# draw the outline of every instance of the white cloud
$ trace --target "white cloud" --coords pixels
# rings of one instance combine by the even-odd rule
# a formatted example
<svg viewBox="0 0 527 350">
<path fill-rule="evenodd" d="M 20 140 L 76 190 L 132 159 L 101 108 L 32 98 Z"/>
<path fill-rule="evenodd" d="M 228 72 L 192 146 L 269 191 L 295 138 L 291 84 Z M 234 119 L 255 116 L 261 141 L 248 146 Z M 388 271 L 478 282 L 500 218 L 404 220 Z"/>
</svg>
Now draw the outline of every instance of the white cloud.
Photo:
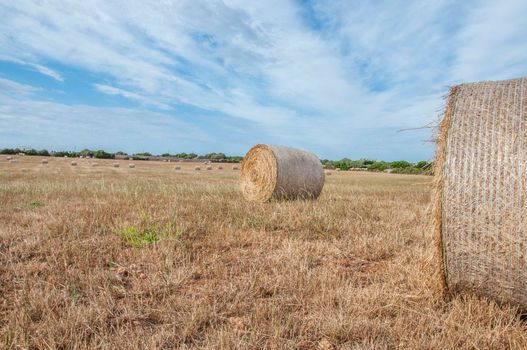
<svg viewBox="0 0 527 350">
<path fill-rule="evenodd" d="M 20 83 L 7 79 L 0 78 L 0 89 L 1 93 L 5 94 L 24 95 L 29 95 L 34 93 L 40 90 L 39 88 L 29 85 Z"/>
<path fill-rule="evenodd" d="M 40 2 L 22 1 L 0 4 L 0 56 L 26 63 L 42 73 L 61 81 L 65 77 L 46 66 L 45 61 L 75 67 L 101 78 L 92 87 L 102 93 L 121 96 L 139 103 L 141 108 L 153 107 L 172 112 L 187 106 L 203 111 L 205 117 L 197 116 L 191 124 L 222 144 L 228 145 L 221 130 L 251 129 L 254 139 L 297 145 L 315 149 L 322 156 L 390 157 L 415 159 L 431 155 L 430 146 L 422 147 L 421 140 L 427 138 L 423 131 L 403 135 L 396 131 L 401 128 L 421 126 L 435 120 L 443 102 L 441 98 L 450 84 L 464 80 L 499 79 L 525 74 L 527 51 L 523 21 L 527 10 L 523 1 L 482 2 L 467 4 L 449 0 L 430 2 L 379 2 L 319 1 L 301 6 L 293 1 L 273 0 L 262 2 L 236 0 L 132 2 L 128 1 Z M 250 138 L 236 146 L 240 149 L 249 147 Z M 193 114 L 178 114 L 178 118 L 191 119 Z M 390 139 L 384 149 L 375 144 Z M 151 114 L 144 114 L 145 124 L 150 123 Z M 222 127 L 208 128 L 207 123 Z"/>
</svg>

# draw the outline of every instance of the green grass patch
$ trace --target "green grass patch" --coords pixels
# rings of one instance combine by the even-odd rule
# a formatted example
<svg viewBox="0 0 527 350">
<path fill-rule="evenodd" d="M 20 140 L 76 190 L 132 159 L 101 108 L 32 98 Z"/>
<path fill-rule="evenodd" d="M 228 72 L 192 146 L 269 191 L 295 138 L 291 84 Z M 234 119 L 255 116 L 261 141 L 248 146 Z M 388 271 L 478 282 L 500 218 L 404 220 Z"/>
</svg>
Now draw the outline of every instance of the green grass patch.
<svg viewBox="0 0 527 350">
<path fill-rule="evenodd" d="M 117 234 L 128 244 L 134 247 L 140 247 L 157 242 L 159 240 L 159 236 L 157 232 L 151 229 L 139 229 L 135 227 L 131 226 L 125 226 L 117 229 Z"/>
<path fill-rule="evenodd" d="M 44 204 L 40 202 L 36 201 L 35 201 L 28 203 L 28 207 L 31 209 L 37 209 L 44 206 Z"/>
</svg>

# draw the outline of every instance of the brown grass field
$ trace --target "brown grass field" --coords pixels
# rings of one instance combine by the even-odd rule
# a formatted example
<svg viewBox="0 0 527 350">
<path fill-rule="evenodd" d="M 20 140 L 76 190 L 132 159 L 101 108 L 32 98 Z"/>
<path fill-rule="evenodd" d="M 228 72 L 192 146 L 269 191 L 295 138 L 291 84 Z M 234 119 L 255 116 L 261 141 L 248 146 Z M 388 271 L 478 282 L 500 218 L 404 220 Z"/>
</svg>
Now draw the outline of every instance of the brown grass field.
<svg viewBox="0 0 527 350">
<path fill-rule="evenodd" d="M 20 163 L 10 164 L 3 155 L 0 160 L 0 348 L 57 349 L 89 348 L 116 349 L 448 349 L 527 348 L 527 328 L 514 309 L 470 296 L 457 296 L 445 302 L 436 291 L 434 244 L 428 216 L 432 177 L 420 176 L 342 172 L 327 176 L 323 193 L 317 201 L 254 203 L 243 201 L 237 182 L 239 173 L 226 164 L 223 170 L 192 170 L 196 164 L 180 163 L 182 170 L 174 170 L 175 163 L 133 161 L 137 167 L 131 170 L 125 160 L 116 169 L 111 161 L 98 161 L 98 167 L 90 167 L 90 160 L 79 159 L 76 168 L 70 165 L 71 159 L 49 158 L 49 164 L 40 164 L 40 157 L 17 157 Z"/>
</svg>

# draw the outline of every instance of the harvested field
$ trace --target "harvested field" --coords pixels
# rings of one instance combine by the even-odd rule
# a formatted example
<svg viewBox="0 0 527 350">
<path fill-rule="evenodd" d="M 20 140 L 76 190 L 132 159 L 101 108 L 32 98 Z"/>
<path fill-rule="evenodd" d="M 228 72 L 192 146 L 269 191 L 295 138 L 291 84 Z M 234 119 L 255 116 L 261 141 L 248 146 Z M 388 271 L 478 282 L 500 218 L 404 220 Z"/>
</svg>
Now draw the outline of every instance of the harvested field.
<svg viewBox="0 0 527 350">
<path fill-rule="evenodd" d="M 132 348 L 317 349 L 409 349 L 440 348 L 444 349 L 527 348 L 527 327 L 514 310 L 485 299 L 460 294 L 445 302 L 437 291 L 435 245 L 428 213 L 432 188 L 432 177 L 359 172 L 335 172 L 328 177 L 319 200 L 260 203 L 243 201 L 238 182 L 239 172 L 194 171 L 195 163 L 180 163 L 182 171 L 174 172 L 171 163 L 138 161 L 136 169 L 112 167 L 113 161 L 102 161 L 94 168 L 89 160 L 80 160 L 77 167 L 51 159 L 47 167 L 40 164 L 42 158 L 26 156 L 16 164 L 0 161 L 0 348 Z"/>
</svg>

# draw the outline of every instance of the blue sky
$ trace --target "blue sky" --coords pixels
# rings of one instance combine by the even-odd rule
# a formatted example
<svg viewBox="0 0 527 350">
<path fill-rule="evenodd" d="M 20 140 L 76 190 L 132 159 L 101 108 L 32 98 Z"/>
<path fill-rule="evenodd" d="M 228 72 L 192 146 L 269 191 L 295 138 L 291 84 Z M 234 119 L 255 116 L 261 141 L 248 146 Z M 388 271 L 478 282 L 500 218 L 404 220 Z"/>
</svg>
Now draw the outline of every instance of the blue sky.
<svg viewBox="0 0 527 350">
<path fill-rule="evenodd" d="M 30 147 L 56 150 L 67 149 L 100 148 L 112 151 L 170 153 L 183 152 L 209 153 L 214 151 L 242 155 L 255 143 L 275 143 L 310 149 L 322 158 L 339 159 L 343 157 L 410 160 L 431 159 L 433 155 L 432 130 L 423 129 L 400 132 L 401 129 L 422 127 L 438 120 L 448 87 L 461 82 L 506 79 L 527 75 L 527 0 L 487 1 L 286 1 L 199 0 L 129 1 L 0 1 L 0 147 Z"/>
</svg>

